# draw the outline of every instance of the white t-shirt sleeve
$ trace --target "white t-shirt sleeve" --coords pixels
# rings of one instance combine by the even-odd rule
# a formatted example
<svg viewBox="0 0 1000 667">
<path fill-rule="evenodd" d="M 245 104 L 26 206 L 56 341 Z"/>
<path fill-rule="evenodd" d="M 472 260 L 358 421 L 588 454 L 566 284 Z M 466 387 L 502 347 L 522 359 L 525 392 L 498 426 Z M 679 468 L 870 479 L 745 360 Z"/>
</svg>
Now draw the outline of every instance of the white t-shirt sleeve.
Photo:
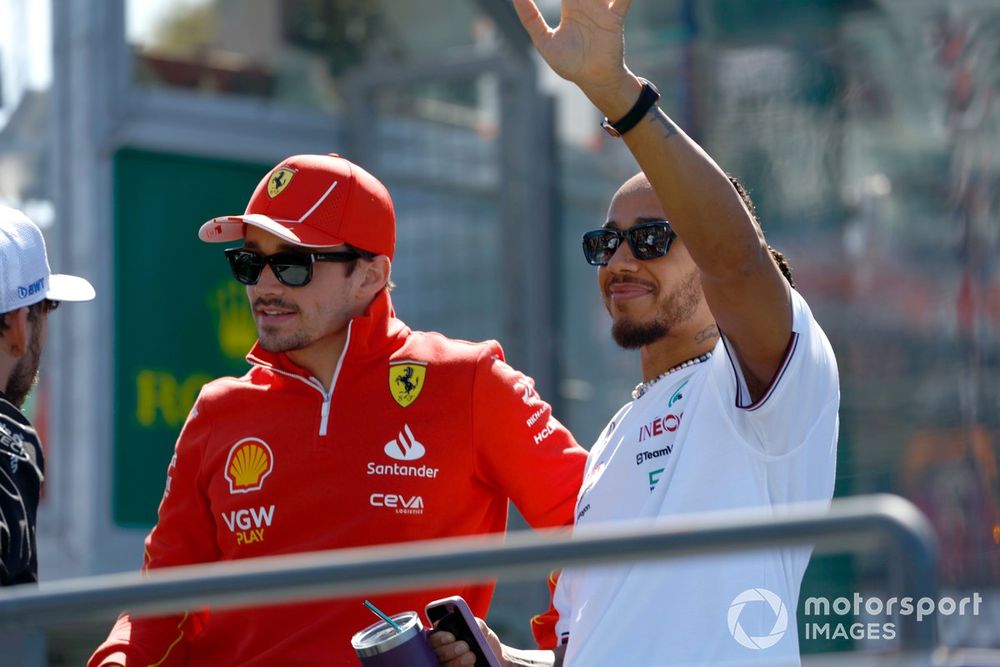
<svg viewBox="0 0 1000 667">
<path fill-rule="evenodd" d="M 736 379 L 734 400 L 737 411 L 735 418 L 747 428 L 743 432 L 754 433 L 762 453 L 774 456 L 787 454 L 806 442 L 814 428 L 830 420 L 836 421 L 839 404 L 839 378 L 836 360 L 828 339 L 814 318 L 808 305 L 795 289 L 790 291 L 792 310 L 792 334 L 782 362 L 765 392 L 756 402 L 751 400 L 741 366 L 728 342 L 724 338 L 723 343 L 731 361 L 729 365 Z"/>
<path fill-rule="evenodd" d="M 555 630 L 558 646 L 567 643 L 569 636 L 570 621 L 573 611 L 568 590 L 569 584 L 568 570 L 564 569 L 561 573 L 556 585 L 556 588 L 553 595 L 553 605 L 558 613 L 558 619 L 556 623 Z"/>
</svg>

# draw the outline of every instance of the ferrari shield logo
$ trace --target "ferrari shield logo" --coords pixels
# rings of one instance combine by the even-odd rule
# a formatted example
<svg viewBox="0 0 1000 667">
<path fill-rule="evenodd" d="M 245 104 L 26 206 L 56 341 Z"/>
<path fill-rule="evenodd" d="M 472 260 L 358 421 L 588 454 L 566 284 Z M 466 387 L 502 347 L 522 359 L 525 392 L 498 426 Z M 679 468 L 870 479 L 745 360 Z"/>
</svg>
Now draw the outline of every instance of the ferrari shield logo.
<svg viewBox="0 0 1000 667">
<path fill-rule="evenodd" d="M 273 198 L 280 194 L 288 185 L 294 176 L 295 172 L 291 169 L 282 167 L 276 170 L 270 175 L 267 186 L 267 190 L 269 197 Z"/>
<path fill-rule="evenodd" d="M 389 372 L 389 390 L 395 401 L 402 407 L 407 407 L 417 399 L 423 388 L 426 375 L 426 362 L 409 360 L 390 363 Z"/>
</svg>

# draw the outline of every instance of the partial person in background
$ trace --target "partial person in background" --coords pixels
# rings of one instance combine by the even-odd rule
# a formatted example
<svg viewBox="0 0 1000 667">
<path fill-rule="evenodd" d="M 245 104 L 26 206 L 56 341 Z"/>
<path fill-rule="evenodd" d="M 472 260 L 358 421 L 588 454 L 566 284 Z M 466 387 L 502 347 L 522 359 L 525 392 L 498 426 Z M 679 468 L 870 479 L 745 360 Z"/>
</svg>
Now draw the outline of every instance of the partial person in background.
<svg viewBox="0 0 1000 667">
<path fill-rule="evenodd" d="M 794 288 L 785 261 L 768 247 L 748 199 L 717 164 L 656 105 L 659 95 L 651 83 L 632 74 L 623 61 L 624 24 L 630 0 L 563 0 L 560 25 L 551 30 L 532 0 L 514 0 L 516 8 L 538 51 L 555 72 L 576 84 L 606 117 L 604 126 L 629 147 L 641 170 L 614 194 L 603 226 L 583 236 L 585 260 L 598 267 L 597 283 L 612 321 L 611 335 L 621 347 L 639 350 L 643 379 L 591 448 L 576 513 L 577 530 L 604 524 L 755 507 L 779 512 L 782 505 L 800 501 L 829 501 L 833 492 L 838 428 L 839 382 L 834 352 L 803 298 Z M 487 629 L 493 649 L 506 665 L 568 665 L 575 667 L 765 664 L 769 666 L 799 664 L 795 611 L 810 549 L 798 547 L 617 566 L 564 569 L 554 594 L 561 645 L 554 651 L 523 651 L 505 646 Z M 475 664 L 466 644 L 443 632 L 431 636 L 441 662 L 451 667 Z"/>
<path fill-rule="evenodd" d="M 48 315 L 63 301 L 86 301 L 94 298 L 95 292 L 87 280 L 74 276 L 51 274 L 42 233 L 21 211 L 0 205 L 0 371 L 0 586 L 37 582 L 36 515 L 44 469 L 43 453 L 37 433 L 21 409 L 36 380 L 46 337 Z"/>
<path fill-rule="evenodd" d="M 200 239 L 209 242 L 243 241 L 225 252 L 234 277 L 245 286 L 260 338 L 247 357 L 251 368 L 242 378 L 222 378 L 204 386 L 178 439 L 156 525 L 146 540 L 145 569 L 206 562 L 505 531 L 510 500 L 533 527 L 570 526 L 587 456 L 538 395 L 530 378 L 506 364 L 498 342 L 471 343 L 413 330 L 395 316 L 389 291 L 397 224 L 388 190 L 367 171 L 337 155 L 298 155 L 284 160 L 262 178 L 244 214 L 211 219 L 200 228 Z M 272 667 L 276 665 L 353 665 L 358 663 L 349 639 L 374 619 L 358 598 L 241 610 L 203 611 L 156 620 L 122 615 L 105 643 L 91 656 L 90 667 L 120 665 Z M 370 598 L 384 612 L 418 611 L 435 598 L 461 594 L 479 616 L 487 613 L 493 585 L 465 585 Z"/>
</svg>

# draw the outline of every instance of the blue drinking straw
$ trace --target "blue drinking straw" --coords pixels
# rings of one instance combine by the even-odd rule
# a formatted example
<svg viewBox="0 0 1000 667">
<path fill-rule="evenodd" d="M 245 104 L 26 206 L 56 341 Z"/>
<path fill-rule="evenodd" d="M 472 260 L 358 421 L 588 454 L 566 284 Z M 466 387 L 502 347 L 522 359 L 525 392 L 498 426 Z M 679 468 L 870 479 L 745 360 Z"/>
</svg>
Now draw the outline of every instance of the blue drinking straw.
<svg viewBox="0 0 1000 667">
<path fill-rule="evenodd" d="M 402 631 L 399 625 L 375 606 L 374 604 L 367 600 L 364 600 L 364 605 L 370 609 L 374 613 L 396 630 L 397 633 L 401 633 Z"/>
</svg>

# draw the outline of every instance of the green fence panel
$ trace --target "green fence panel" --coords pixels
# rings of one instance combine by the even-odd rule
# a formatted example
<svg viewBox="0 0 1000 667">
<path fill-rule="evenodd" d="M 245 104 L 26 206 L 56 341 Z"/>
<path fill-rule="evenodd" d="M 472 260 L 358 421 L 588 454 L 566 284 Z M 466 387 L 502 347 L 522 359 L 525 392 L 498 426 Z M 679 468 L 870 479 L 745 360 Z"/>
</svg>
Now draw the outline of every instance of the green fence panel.
<svg viewBox="0 0 1000 667">
<path fill-rule="evenodd" d="M 198 226 L 209 217 L 242 212 L 254 187 L 269 166 L 121 148 L 114 156 L 115 367 L 112 513 L 115 524 L 122 527 L 148 527 L 154 522 L 175 440 L 203 383 L 221 375 L 242 375 L 248 367 L 244 357 L 256 338 L 245 289 L 232 279 L 221 250 L 234 244 L 205 244 L 197 239 Z"/>
</svg>

